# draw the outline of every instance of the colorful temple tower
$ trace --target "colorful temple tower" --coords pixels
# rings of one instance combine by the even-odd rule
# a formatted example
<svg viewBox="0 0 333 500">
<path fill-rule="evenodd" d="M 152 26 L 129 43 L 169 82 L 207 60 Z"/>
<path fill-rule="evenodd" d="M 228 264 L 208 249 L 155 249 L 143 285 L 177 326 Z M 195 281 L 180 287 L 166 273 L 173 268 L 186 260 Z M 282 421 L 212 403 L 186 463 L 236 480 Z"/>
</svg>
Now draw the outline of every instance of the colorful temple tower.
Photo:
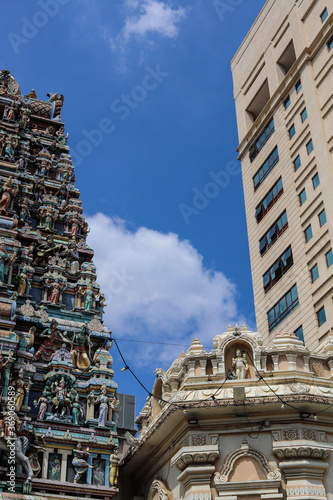
<svg viewBox="0 0 333 500">
<path fill-rule="evenodd" d="M 18 84 L 6 69 L 0 72 L 0 366 L 1 370 L 0 393 L 1 413 L 0 428 L 0 495 L 2 499 L 45 497 L 50 499 L 80 497 L 109 499 L 117 493 L 118 457 L 117 422 L 120 410 L 116 384 L 113 380 L 112 358 L 109 352 L 111 333 L 103 323 L 104 296 L 96 280 L 96 268 L 93 262 L 93 251 L 86 243 L 88 226 L 83 215 L 79 191 L 75 186 L 75 177 L 61 115 L 63 96 L 57 93 L 49 96 L 47 101 L 39 100 L 33 90 L 27 95 L 21 95 Z"/>
</svg>

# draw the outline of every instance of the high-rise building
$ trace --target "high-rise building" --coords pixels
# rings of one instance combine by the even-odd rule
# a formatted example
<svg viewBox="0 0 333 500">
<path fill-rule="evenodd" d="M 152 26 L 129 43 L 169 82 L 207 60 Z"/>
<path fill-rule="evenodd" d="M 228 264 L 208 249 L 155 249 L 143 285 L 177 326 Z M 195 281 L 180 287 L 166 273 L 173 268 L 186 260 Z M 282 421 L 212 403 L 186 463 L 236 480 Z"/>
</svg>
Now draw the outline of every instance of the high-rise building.
<svg viewBox="0 0 333 500">
<path fill-rule="evenodd" d="M 325 0 L 268 0 L 237 52 L 232 61 L 232 67 L 239 138 L 238 150 L 242 169 L 257 326 L 266 343 L 270 343 L 278 331 L 294 332 L 312 350 L 317 348 L 333 326 L 333 162 L 332 158 L 333 144 L 333 4 Z"/>
</svg>

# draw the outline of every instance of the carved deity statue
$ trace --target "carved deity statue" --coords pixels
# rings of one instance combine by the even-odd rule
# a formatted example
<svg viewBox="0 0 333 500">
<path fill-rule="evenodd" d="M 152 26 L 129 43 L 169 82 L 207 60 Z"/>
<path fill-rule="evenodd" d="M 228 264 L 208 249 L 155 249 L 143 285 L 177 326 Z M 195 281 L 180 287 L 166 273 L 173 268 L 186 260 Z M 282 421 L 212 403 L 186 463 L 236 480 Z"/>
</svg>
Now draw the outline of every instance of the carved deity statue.
<svg viewBox="0 0 333 500">
<path fill-rule="evenodd" d="M 80 416 L 83 418 L 83 411 L 81 403 L 79 401 L 79 395 L 77 394 L 74 401 L 72 405 L 72 411 L 73 423 L 74 425 L 78 425 Z"/>
<path fill-rule="evenodd" d="M 25 393 L 29 391 L 32 384 L 31 379 L 27 384 L 24 380 L 24 375 L 23 368 L 21 368 L 19 372 L 18 379 L 14 380 L 13 384 L 16 388 L 15 399 L 15 407 L 18 412 L 21 408 L 24 400 Z"/>
<path fill-rule="evenodd" d="M 235 358 L 233 358 L 232 363 L 233 369 L 234 367 L 236 377 L 241 380 L 246 378 L 246 376 L 248 369 L 248 364 L 246 360 L 246 354 L 242 355 L 240 349 L 237 349 Z"/>
<path fill-rule="evenodd" d="M 110 471 L 109 476 L 110 486 L 115 487 L 119 486 L 118 485 L 119 469 L 119 464 L 120 460 L 118 456 L 117 457 L 118 449 L 119 448 L 115 448 L 113 452 L 110 456 Z"/>
<path fill-rule="evenodd" d="M 27 286 L 28 284 L 30 287 L 31 283 L 28 278 L 27 273 L 27 269 L 23 268 L 21 272 L 19 272 L 16 278 L 16 289 L 18 293 L 20 296 L 25 294 Z"/>
<path fill-rule="evenodd" d="M 87 447 L 85 451 L 82 448 L 82 444 L 79 442 L 77 445 L 76 449 L 73 450 L 74 456 L 73 461 L 72 459 L 72 464 L 75 471 L 74 483 L 77 483 L 81 477 L 89 468 L 94 468 L 82 457 L 89 457 L 89 448 Z"/>
<path fill-rule="evenodd" d="M 42 420 L 45 418 L 45 414 L 47 410 L 48 404 L 48 399 L 46 395 L 46 389 L 45 387 L 41 396 L 38 401 L 36 400 L 34 401 L 34 405 L 37 409 L 38 404 L 39 405 L 38 415 L 38 419 Z"/>
<path fill-rule="evenodd" d="M 0 213 L 3 212 L 7 213 L 8 210 L 11 203 L 12 198 L 13 198 L 17 195 L 18 191 L 18 187 L 14 184 L 13 178 L 10 176 L 5 182 L 2 190 L 2 194 L 0 202 Z"/>
<path fill-rule="evenodd" d="M 110 402 L 108 397 L 106 394 L 107 391 L 105 383 L 104 383 L 101 389 L 101 395 L 99 396 L 95 399 L 95 403 L 99 403 L 99 407 L 98 426 L 101 427 L 105 427 L 107 421 L 108 413 Z"/>
<path fill-rule="evenodd" d="M 68 339 L 57 329 L 58 324 L 56 320 L 52 320 L 50 327 L 45 329 L 39 336 L 45 339 L 39 348 L 33 359 L 35 361 L 39 360 L 40 357 L 44 362 L 49 362 L 51 361 L 56 350 L 56 346 L 55 344 L 56 340 L 61 340 L 68 343 Z"/>
<path fill-rule="evenodd" d="M 90 357 L 90 353 L 93 345 L 90 336 L 87 325 L 85 323 L 78 331 L 80 332 L 74 333 L 70 341 L 72 345 L 71 355 L 73 367 L 80 370 L 84 371 L 88 369 L 91 364 Z M 86 348 L 88 348 L 88 353 L 86 352 Z"/>
</svg>

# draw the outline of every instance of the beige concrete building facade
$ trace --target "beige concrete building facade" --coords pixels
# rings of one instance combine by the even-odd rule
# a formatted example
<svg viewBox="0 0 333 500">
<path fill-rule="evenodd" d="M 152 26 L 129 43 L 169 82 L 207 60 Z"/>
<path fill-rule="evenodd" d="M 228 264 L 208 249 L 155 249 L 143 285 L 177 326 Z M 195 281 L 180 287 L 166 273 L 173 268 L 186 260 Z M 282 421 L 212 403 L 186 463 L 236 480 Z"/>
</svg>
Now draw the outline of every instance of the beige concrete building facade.
<svg viewBox="0 0 333 500">
<path fill-rule="evenodd" d="M 295 332 L 311 351 L 315 349 L 324 341 L 333 325 L 333 257 L 332 253 L 333 233 L 333 42 L 333 3 L 328 0 L 268 0 L 233 59 L 232 67 L 239 138 L 239 157 L 242 163 L 243 180 L 257 325 L 266 343 L 270 344 L 278 331 Z"/>
</svg>

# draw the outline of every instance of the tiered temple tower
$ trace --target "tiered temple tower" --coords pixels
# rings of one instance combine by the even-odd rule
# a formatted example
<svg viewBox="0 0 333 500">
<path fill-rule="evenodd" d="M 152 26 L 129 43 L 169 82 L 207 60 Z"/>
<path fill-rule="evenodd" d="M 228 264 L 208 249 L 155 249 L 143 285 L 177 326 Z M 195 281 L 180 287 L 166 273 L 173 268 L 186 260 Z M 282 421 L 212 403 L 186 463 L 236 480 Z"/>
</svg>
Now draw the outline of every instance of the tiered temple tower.
<svg viewBox="0 0 333 500">
<path fill-rule="evenodd" d="M 53 498 L 83 497 L 110 498 L 117 493 L 118 446 L 117 431 L 119 404 L 117 385 L 113 380 L 112 358 L 109 352 L 110 332 L 102 321 L 105 299 L 96 280 L 96 268 L 93 262 L 93 251 L 86 243 L 88 228 L 82 212 L 79 190 L 75 186 L 75 178 L 61 114 L 64 97 L 59 94 L 50 95 L 47 101 L 39 100 L 33 90 L 27 95 L 21 95 L 18 84 L 6 69 L 0 72 L 0 357 L 1 379 L 0 398 L 2 414 L 0 426 L 0 498 L 22 498 L 22 493 Z M 13 466 L 15 456 L 20 465 Z"/>
</svg>

